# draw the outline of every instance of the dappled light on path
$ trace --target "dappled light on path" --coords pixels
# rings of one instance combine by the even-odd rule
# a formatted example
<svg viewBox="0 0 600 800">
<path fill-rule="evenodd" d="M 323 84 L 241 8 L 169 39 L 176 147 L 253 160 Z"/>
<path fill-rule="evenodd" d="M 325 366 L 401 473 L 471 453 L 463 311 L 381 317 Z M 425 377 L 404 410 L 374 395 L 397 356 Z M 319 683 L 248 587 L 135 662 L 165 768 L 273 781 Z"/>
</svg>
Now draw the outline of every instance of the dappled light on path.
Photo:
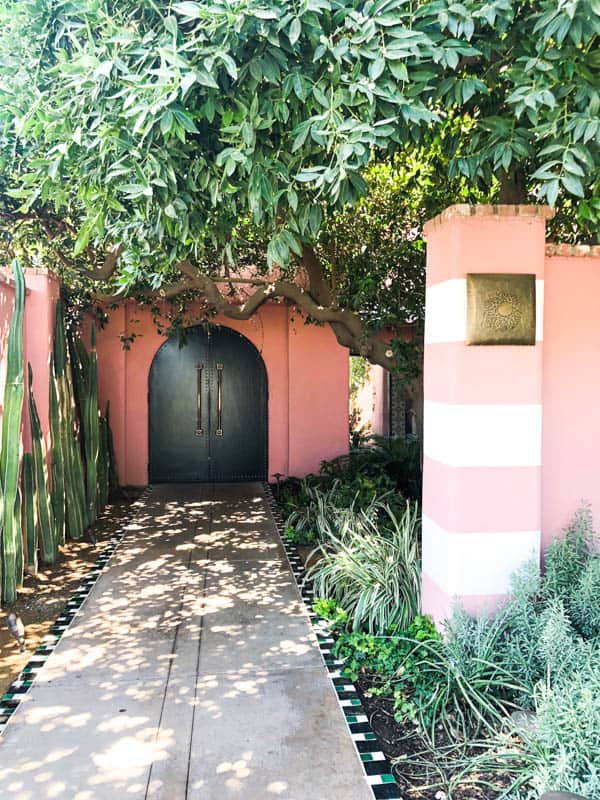
<svg viewBox="0 0 600 800">
<path fill-rule="evenodd" d="M 124 798 L 211 799 L 280 797 L 289 800 L 323 800 L 336 780 L 343 781 L 334 796 L 363 800 L 369 796 L 302 604 L 259 484 L 237 485 L 169 485 L 156 488 L 139 513 L 127 524 L 127 534 L 98 583 L 15 714 L 0 745 L 0 784 L 14 800 Z M 324 750 L 315 752 L 315 740 L 322 739 L 336 754 L 338 778 L 331 775 L 330 755 Z"/>
</svg>

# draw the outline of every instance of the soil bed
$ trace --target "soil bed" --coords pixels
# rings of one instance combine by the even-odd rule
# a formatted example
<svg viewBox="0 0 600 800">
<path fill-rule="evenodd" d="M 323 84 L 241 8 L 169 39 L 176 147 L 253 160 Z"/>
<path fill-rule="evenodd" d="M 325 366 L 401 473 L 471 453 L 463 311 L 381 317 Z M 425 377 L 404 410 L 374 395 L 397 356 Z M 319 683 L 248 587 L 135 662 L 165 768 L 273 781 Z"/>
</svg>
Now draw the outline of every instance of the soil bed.
<svg viewBox="0 0 600 800">
<path fill-rule="evenodd" d="M 70 541 L 59 549 L 61 553 L 56 564 L 49 566 L 40 564 L 37 576 L 25 575 L 23 586 L 19 589 L 17 602 L 9 608 L 3 608 L 0 620 L 0 686 L 3 690 L 16 678 L 64 608 L 69 596 L 75 591 L 91 568 L 107 541 L 126 516 L 135 496 L 130 496 L 112 501 L 94 527 L 95 547 L 85 533 L 81 541 Z M 18 644 L 10 635 L 6 626 L 6 614 L 12 610 L 21 617 L 25 626 L 26 638 L 26 650 L 20 654 Z"/>
<path fill-rule="evenodd" d="M 355 684 L 360 696 L 371 727 L 380 742 L 383 751 L 390 760 L 400 759 L 393 767 L 394 776 L 406 800 L 491 800 L 495 800 L 511 782 L 497 773 L 487 775 L 481 772 L 463 773 L 464 765 L 460 769 L 460 776 L 455 765 L 458 756 L 465 761 L 470 756 L 475 756 L 476 752 L 466 748 L 458 750 L 453 758 L 445 759 L 441 752 L 455 744 L 445 736 L 439 735 L 437 750 L 431 750 L 412 723 L 400 724 L 394 718 L 392 698 L 368 696 L 372 683 L 366 678 L 360 678 Z"/>
</svg>

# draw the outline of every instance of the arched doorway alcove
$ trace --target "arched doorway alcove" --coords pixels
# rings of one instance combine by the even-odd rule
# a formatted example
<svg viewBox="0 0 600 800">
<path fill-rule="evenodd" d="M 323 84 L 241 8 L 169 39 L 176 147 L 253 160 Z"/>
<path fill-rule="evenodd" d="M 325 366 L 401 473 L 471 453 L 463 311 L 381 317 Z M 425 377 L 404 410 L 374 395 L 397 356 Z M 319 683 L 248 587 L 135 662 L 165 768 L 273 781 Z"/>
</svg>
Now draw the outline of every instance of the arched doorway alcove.
<svg viewBox="0 0 600 800">
<path fill-rule="evenodd" d="M 149 478 L 152 483 L 169 482 L 240 481 L 265 480 L 267 473 L 267 429 L 268 409 L 267 375 L 262 357 L 253 344 L 241 334 L 227 327 L 216 325 L 204 325 L 187 328 L 184 342 L 169 340 L 160 347 L 153 359 L 149 376 Z"/>
</svg>

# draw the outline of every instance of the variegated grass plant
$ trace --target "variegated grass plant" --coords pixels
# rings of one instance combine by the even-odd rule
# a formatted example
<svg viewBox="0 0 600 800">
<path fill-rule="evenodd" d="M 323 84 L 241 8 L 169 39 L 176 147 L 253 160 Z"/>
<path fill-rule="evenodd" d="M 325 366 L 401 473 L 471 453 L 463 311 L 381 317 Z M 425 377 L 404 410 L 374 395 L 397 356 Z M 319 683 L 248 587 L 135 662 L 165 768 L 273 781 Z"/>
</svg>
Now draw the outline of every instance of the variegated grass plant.
<svg viewBox="0 0 600 800">
<path fill-rule="evenodd" d="M 317 521 L 322 541 L 311 557 L 306 579 L 312 581 L 316 596 L 335 600 L 347 613 L 352 630 L 363 630 L 373 633 L 383 633 L 393 628 L 406 628 L 418 613 L 420 601 L 420 548 L 419 544 L 420 520 L 417 504 L 407 501 L 403 512 L 397 515 L 387 504 L 377 501 L 364 511 L 356 512 L 351 509 L 339 511 L 334 522 L 324 513 Z"/>
</svg>

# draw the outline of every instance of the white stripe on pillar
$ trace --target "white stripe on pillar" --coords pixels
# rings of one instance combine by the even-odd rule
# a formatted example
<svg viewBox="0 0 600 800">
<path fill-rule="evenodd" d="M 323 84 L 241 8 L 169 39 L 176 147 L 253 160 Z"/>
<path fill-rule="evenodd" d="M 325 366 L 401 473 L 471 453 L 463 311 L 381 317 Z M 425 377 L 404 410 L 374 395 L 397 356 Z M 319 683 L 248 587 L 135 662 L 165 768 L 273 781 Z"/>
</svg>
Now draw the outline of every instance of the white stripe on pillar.
<svg viewBox="0 0 600 800">
<path fill-rule="evenodd" d="M 452 404 L 426 400 L 424 404 L 424 454 L 445 465 L 455 467 L 502 467 L 541 466 L 542 417 L 542 404 Z"/>
<path fill-rule="evenodd" d="M 539 565 L 541 531 L 452 533 L 442 528 L 424 514 L 422 522 L 423 570 L 448 596 L 489 595 L 505 594 L 509 591 L 511 577 L 523 564 L 533 559 Z"/>
<path fill-rule="evenodd" d="M 453 342 L 465 342 L 467 325 L 467 303 L 466 278 L 447 280 L 426 288 L 425 344 L 431 344 Z M 544 280 L 536 280 L 536 341 L 543 341 L 543 334 Z"/>
<path fill-rule="evenodd" d="M 426 296 L 425 307 L 426 311 L 424 340 L 426 344 L 441 343 L 458 341 L 463 343 L 466 339 L 467 307 L 466 278 L 447 280 L 426 288 Z"/>
</svg>

